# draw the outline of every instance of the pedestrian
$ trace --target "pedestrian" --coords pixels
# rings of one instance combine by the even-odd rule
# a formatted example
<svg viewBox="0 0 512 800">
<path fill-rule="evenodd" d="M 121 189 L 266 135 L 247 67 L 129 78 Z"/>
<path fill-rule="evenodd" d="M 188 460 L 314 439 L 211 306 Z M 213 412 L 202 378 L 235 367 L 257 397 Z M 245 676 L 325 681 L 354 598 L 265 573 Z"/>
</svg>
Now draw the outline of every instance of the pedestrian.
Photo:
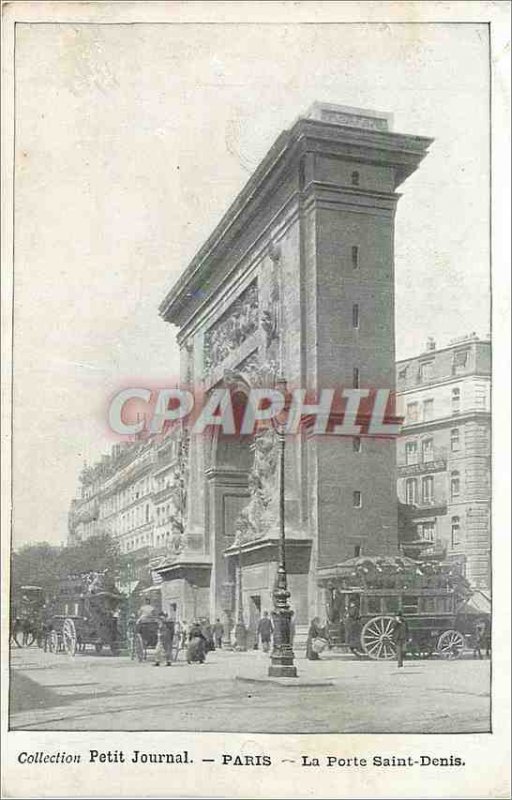
<svg viewBox="0 0 512 800">
<path fill-rule="evenodd" d="M 135 613 L 131 612 L 127 621 L 126 632 L 128 642 L 130 646 L 130 656 L 132 660 L 135 658 L 135 640 L 137 619 Z"/>
<path fill-rule="evenodd" d="M 154 665 L 159 666 L 161 661 L 165 660 L 166 666 L 171 666 L 172 662 L 172 648 L 174 637 L 174 621 L 169 619 L 165 612 L 159 612 L 158 619 L 157 644 L 155 655 L 155 660 Z"/>
<path fill-rule="evenodd" d="M 476 658 L 482 659 L 482 654 L 481 650 L 484 646 L 485 648 L 487 658 L 490 654 L 490 638 L 487 631 L 487 625 L 485 619 L 480 619 L 475 626 L 475 642 L 473 656 Z"/>
<path fill-rule="evenodd" d="M 188 645 L 189 637 L 189 626 L 186 620 L 182 620 L 180 624 L 181 636 L 181 649 L 186 650 Z"/>
<path fill-rule="evenodd" d="M 356 657 L 360 657 L 361 653 L 361 645 L 360 641 L 361 629 L 361 625 L 359 611 L 356 603 L 352 601 L 349 604 L 345 618 L 345 640 L 350 650 Z"/>
<path fill-rule="evenodd" d="M 293 645 L 295 636 L 296 629 L 295 618 L 295 614 L 294 610 L 291 610 L 290 615 L 289 631 L 290 637 L 290 645 L 293 649 Z"/>
<path fill-rule="evenodd" d="M 259 621 L 257 629 L 257 636 L 261 639 L 262 649 L 265 653 L 269 652 L 271 639 L 273 632 L 273 625 L 268 613 L 268 611 L 264 611 L 263 617 Z"/>
<path fill-rule="evenodd" d="M 201 628 L 206 644 L 206 648 L 207 652 L 215 650 L 214 636 L 212 627 L 208 619 L 204 618 L 201 624 Z"/>
<path fill-rule="evenodd" d="M 213 627 L 214 639 L 216 648 L 221 649 L 222 647 L 222 641 L 224 634 L 224 627 L 219 618 L 217 618 L 215 623 Z"/>
<path fill-rule="evenodd" d="M 393 639 L 396 647 L 397 663 L 398 668 L 403 667 L 403 661 L 407 643 L 409 636 L 408 625 L 401 611 L 398 611 L 392 626 L 391 633 Z"/>
<path fill-rule="evenodd" d="M 322 626 L 320 618 L 316 616 L 312 620 L 308 632 L 306 647 L 306 658 L 309 660 L 319 660 L 319 653 L 323 651 L 328 644 L 328 638 L 326 634 L 325 626 Z"/>
<path fill-rule="evenodd" d="M 206 648 L 206 639 L 201 629 L 201 625 L 197 621 L 192 624 L 189 633 L 189 640 L 187 650 L 187 663 L 189 664 L 193 662 L 198 663 L 204 663 L 206 656 L 207 649 Z"/>
</svg>

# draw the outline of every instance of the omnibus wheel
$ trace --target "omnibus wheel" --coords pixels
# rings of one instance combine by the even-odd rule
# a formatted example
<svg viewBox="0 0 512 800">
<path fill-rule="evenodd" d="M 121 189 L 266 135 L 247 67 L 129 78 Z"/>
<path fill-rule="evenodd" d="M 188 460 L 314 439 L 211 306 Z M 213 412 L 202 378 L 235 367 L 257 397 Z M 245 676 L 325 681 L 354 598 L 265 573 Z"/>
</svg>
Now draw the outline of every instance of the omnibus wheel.
<svg viewBox="0 0 512 800">
<path fill-rule="evenodd" d="M 465 640 L 463 635 L 457 630 L 447 630 L 439 637 L 437 645 L 437 652 L 442 658 L 454 660 L 460 658 L 465 647 Z"/>
<path fill-rule="evenodd" d="M 140 633 L 135 633 L 134 644 L 135 655 L 138 661 L 143 662 L 146 658 L 146 650 L 143 639 Z"/>
<path fill-rule="evenodd" d="M 25 647 L 29 647 L 33 645 L 36 639 L 36 635 L 34 631 L 30 630 L 29 631 L 24 633 L 23 636 L 23 646 Z"/>
<path fill-rule="evenodd" d="M 63 645 L 66 653 L 71 656 L 75 656 L 77 649 L 77 637 L 75 625 L 72 619 L 66 619 L 63 626 L 62 633 Z"/>
<path fill-rule="evenodd" d="M 396 657 L 396 648 L 392 636 L 394 621 L 393 617 L 389 616 L 381 616 L 370 619 L 364 626 L 361 633 L 361 641 L 362 649 L 371 660 L 390 660 Z"/>
</svg>

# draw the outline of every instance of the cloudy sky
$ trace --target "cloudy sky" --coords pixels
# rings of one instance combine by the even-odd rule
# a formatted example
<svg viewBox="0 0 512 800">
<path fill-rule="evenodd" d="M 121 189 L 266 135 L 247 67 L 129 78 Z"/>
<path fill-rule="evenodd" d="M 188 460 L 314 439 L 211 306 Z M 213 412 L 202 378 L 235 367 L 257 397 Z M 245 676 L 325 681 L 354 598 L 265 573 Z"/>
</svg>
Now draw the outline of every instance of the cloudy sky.
<svg viewBox="0 0 512 800">
<path fill-rule="evenodd" d="M 418 172 L 403 184 L 396 224 L 396 321 L 398 358 L 415 354 L 432 334 L 440 344 L 471 331 L 484 335 L 489 332 L 488 171 L 488 45 L 485 25 L 222 25 L 123 25 L 17 25 L 16 58 L 15 345 L 14 545 L 42 539 L 56 542 L 65 540 L 67 512 L 82 462 L 95 460 L 110 445 L 105 414 L 109 395 L 121 385 L 167 380 L 177 372 L 175 330 L 158 319 L 157 305 L 211 231 L 276 137 L 316 100 L 393 112 L 395 131 L 434 137 L 435 142 Z"/>
</svg>

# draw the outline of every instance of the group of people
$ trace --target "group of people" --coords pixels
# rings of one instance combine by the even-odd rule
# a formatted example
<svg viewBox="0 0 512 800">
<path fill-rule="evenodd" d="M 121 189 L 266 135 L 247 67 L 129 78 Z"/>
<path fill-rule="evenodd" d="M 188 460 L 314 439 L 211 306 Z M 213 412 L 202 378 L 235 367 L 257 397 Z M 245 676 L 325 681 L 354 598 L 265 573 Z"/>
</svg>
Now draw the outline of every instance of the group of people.
<svg viewBox="0 0 512 800">
<path fill-rule="evenodd" d="M 224 636 L 224 626 L 218 617 L 213 626 L 206 617 L 198 619 L 189 624 L 186 620 L 174 620 L 164 611 L 157 612 L 155 608 L 148 603 L 143 605 L 139 610 L 138 614 L 132 613 L 128 621 L 128 634 L 132 641 L 132 658 L 135 653 L 135 634 L 143 633 L 145 625 L 157 626 L 157 635 L 153 666 L 159 666 L 164 663 L 170 667 L 175 660 L 180 649 L 185 650 L 187 663 L 204 663 L 207 653 L 216 649 L 221 649 Z"/>
</svg>

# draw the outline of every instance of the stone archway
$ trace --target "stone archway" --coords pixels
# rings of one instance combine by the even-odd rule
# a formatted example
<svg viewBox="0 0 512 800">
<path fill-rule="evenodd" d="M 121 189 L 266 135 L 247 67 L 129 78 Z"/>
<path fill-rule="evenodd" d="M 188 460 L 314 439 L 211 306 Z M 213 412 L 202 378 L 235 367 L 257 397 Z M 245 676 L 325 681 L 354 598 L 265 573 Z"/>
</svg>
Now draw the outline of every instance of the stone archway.
<svg viewBox="0 0 512 800">
<path fill-rule="evenodd" d="M 239 436 L 227 435 L 217 431 L 210 443 L 208 464 L 205 470 L 206 528 L 208 547 L 212 563 L 210 605 L 212 617 L 222 619 L 225 627 L 230 630 L 234 624 L 236 574 L 234 562 L 226 559 L 224 553 L 235 542 L 236 524 L 240 514 L 250 500 L 249 479 L 254 460 L 252 436 Z M 249 391 L 249 385 L 242 379 L 229 382 L 235 417 L 243 412 Z"/>
</svg>

